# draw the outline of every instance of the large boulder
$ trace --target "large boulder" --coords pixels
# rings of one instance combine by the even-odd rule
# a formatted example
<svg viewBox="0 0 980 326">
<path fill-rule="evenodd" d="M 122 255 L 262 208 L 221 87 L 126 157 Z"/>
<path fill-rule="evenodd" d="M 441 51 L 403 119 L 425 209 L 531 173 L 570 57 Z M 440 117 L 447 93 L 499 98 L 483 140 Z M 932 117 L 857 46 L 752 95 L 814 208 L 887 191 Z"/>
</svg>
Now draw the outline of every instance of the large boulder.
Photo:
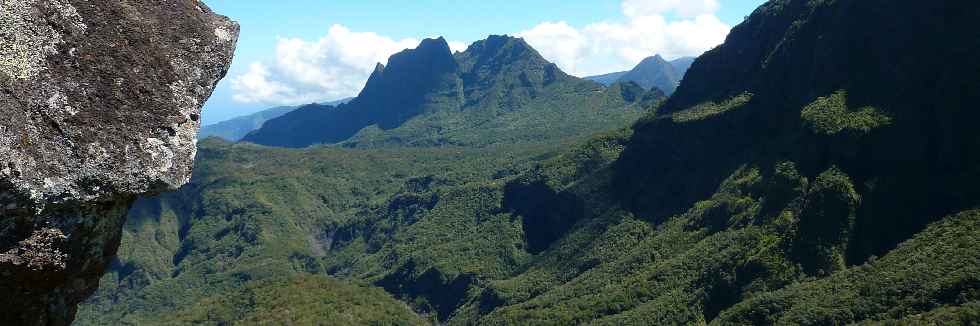
<svg viewBox="0 0 980 326">
<path fill-rule="evenodd" d="M 97 288 L 99 278 L 117 250 L 126 211 L 137 196 L 175 189 L 189 180 L 195 154 L 201 107 L 219 80 L 225 76 L 232 59 L 239 30 L 238 25 L 195 0 L 104 1 L 100 0 L 1 0 L 0 5 L 0 294 L 0 325 L 62 325 L 72 322 L 77 305 Z"/>
</svg>

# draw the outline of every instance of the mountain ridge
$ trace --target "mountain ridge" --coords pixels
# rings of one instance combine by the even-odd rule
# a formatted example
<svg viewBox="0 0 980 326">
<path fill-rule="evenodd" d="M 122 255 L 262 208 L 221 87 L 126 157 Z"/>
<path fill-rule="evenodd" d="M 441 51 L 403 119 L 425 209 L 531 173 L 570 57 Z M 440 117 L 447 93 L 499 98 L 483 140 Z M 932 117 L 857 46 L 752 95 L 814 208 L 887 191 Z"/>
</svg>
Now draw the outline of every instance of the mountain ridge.
<svg viewBox="0 0 980 326">
<path fill-rule="evenodd" d="M 499 142 L 498 137 L 531 139 L 547 132 L 543 124 L 508 133 L 515 126 L 503 125 L 502 121 L 522 122 L 517 116 L 546 119 L 555 124 L 578 123 L 564 120 L 556 110 L 567 109 L 570 114 L 593 115 L 592 119 L 606 119 L 611 116 L 640 114 L 638 110 L 616 111 L 595 114 L 595 107 L 607 109 L 617 106 L 629 107 L 632 103 L 627 102 L 616 90 L 604 89 L 601 85 L 565 74 L 554 64 L 549 62 L 522 39 L 503 35 L 492 35 L 486 39 L 475 42 L 464 52 L 451 53 L 445 39 L 426 39 L 418 48 L 393 55 L 387 66 L 379 64 L 359 96 L 334 110 L 325 111 L 316 106 L 303 108 L 269 121 L 262 128 L 249 134 L 242 140 L 265 145 L 292 147 L 304 147 L 316 144 L 339 144 L 352 147 L 401 145 L 430 146 Z M 480 128 L 482 132 L 490 133 L 489 126 L 501 128 L 501 133 L 480 139 L 460 135 L 466 130 Z M 408 81 L 408 77 L 429 79 Z"/>
<path fill-rule="evenodd" d="M 672 94 L 695 59 L 694 57 L 683 57 L 668 61 L 664 59 L 661 55 L 658 54 L 644 59 L 632 69 L 628 71 L 617 72 L 600 75 L 584 77 L 584 78 L 598 82 L 608 86 L 618 82 L 636 82 L 641 86 L 648 90 L 655 87 L 661 90 L 668 95 Z"/>
</svg>

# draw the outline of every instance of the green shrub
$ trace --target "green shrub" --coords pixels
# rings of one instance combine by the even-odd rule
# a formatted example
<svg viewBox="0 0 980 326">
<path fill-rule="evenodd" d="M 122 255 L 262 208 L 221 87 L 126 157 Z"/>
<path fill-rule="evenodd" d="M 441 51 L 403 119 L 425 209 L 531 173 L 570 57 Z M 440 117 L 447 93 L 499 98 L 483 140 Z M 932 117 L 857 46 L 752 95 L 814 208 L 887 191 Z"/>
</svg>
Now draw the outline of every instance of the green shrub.
<svg viewBox="0 0 980 326">
<path fill-rule="evenodd" d="M 867 134 L 873 129 L 891 124 L 892 118 L 875 108 L 870 106 L 852 110 L 847 106 L 847 91 L 840 90 L 829 96 L 819 98 L 802 109 L 801 117 L 807 126 L 815 133 L 827 135 L 834 135 L 846 131 L 854 132 L 860 134 Z"/>
<path fill-rule="evenodd" d="M 708 102 L 702 103 L 688 109 L 674 113 L 672 116 L 673 121 L 679 123 L 689 122 L 701 120 L 729 111 L 740 108 L 750 102 L 753 96 L 751 93 L 743 93 L 721 102 Z"/>
</svg>

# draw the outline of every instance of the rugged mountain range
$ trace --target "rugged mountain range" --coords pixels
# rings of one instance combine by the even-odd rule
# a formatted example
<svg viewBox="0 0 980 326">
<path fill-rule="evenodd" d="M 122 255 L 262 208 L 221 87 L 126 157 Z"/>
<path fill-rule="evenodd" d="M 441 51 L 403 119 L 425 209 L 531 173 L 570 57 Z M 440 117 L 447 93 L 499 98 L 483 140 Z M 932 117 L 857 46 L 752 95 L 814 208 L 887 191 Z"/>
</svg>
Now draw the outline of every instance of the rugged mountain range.
<svg viewBox="0 0 980 326">
<path fill-rule="evenodd" d="M 980 159 L 975 104 L 980 102 L 980 42 L 980 30 L 973 28 L 980 4 L 969 2 L 892 0 L 772 0 L 731 31 L 725 43 L 697 59 L 674 95 L 662 102 L 631 82 L 593 90 L 595 96 L 636 109 L 651 108 L 638 122 L 585 139 L 555 131 L 541 142 L 515 139 L 493 127 L 492 142 L 463 146 L 392 146 L 395 135 L 419 135 L 408 125 L 437 127 L 463 115 L 420 114 L 376 129 L 341 142 L 359 149 L 334 146 L 288 149 L 212 140 L 203 143 L 193 182 L 176 194 L 140 201 L 124 234 L 124 250 L 97 297 L 82 309 L 87 322 L 222 322 L 238 320 L 296 302 L 308 303 L 284 321 L 351 306 L 350 302 L 323 303 L 303 289 L 333 277 L 358 286 L 374 286 L 388 293 L 373 296 L 378 303 L 399 299 L 431 322 L 452 325 L 685 325 L 971 324 L 980 318 L 980 191 Z M 496 121 L 531 117 L 510 112 L 550 112 L 522 101 L 548 69 L 524 79 L 496 78 L 535 67 L 492 63 L 513 50 L 483 52 L 497 43 L 486 41 L 455 57 L 456 75 L 464 90 L 445 97 L 494 113 Z M 269 299 L 270 284 L 289 284 L 296 296 Z M 583 115 L 554 115 L 572 121 Z M 601 106 L 595 112 L 618 112 Z"/>
<path fill-rule="evenodd" d="M 618 82 L 634 82 L 648 90 L 655 88 L 660 89 L 668 95 L 672 94 L 695 59 L 691 57 L 684 57 L 669 61 L 658 55 L 643 59 L 639 64 L 629 71 L 618 72 L 584 78 L 601 83 L 608 86 Z"/>
<path fill-rule="evenodd" d="M 391 57 L 387 66 L 379 64 L 359 96 L 347 104 L 330 110 L 318 105 L 306 106 L 267 122 L 263 128 L 249 134 L 242 140 L 264 145 L 292 147 L 341 143 L 350 147 L 379 146 L 487 145 L 492 143 L 537 140 L 559 130 L 567 136 L 593 127 L 584 124 L 603 124 L 610 126 L 635 118 L 638 111 L 622 109 L 644 96 L 645 91 L 625 85 L 610 90 L 596 83 L 569 76 L 543 58 L 522 39 L 505 36 L 492 36 L 473 44 L 464 52 L 453 54 L 444 39 L 426 39 L 416 49 L 406 50 Z"/>
</svg>

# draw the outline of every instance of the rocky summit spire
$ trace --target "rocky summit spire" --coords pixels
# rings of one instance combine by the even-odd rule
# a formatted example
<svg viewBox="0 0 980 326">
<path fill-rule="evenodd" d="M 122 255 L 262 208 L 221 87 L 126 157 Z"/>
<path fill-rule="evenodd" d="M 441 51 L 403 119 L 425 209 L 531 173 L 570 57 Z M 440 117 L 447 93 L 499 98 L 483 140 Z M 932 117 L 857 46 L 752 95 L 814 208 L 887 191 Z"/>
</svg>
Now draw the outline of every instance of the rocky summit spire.
<svg viewBox="0 0 980 326">
<path fill-rule="evenodd" d="M 366 123 L 377 124 L 384 129 L 394 128 L 409 118 L 420 113 L 422 103 L 426 95 L 439 87 L 448 75 L 455 74 L 457 65 L 448 44 L 444 38 L 440 37 L 435 39 L 424 39 L 416 49 L 405 50 L 390 57 L 387 66 L 379 65 L 368 81 L 358 98 L 351 105 L 362 106 L 361 113 L 377 116 Z"/>
</svg>

